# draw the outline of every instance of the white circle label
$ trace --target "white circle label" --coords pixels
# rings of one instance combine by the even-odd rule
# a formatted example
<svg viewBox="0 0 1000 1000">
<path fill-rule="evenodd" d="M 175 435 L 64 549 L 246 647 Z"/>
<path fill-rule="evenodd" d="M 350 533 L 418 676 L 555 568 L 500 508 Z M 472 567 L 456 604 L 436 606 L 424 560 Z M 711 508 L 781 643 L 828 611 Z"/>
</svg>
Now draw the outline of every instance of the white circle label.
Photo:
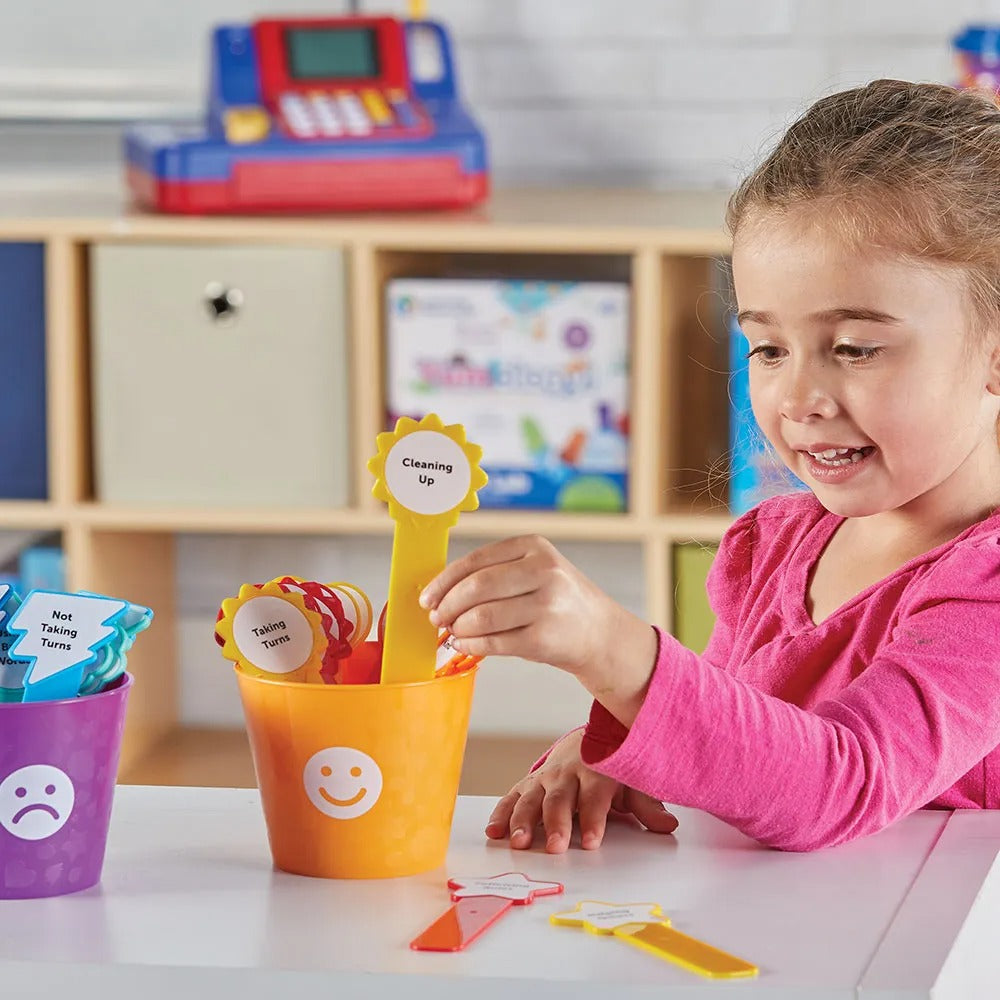
<svg viewBox="0 0 1000 1000">
<path fill-rule="evenodd" d="M 9 774 L 0 784 L 0 823 L 6 831 L 19 839 L 37 841 L 50 837 L 62 828 L 72 812 L 75 800 L 74 786 L 68 776 L 59 768 L 44 764 L 25 766 Z"/>
<path fill-rule="evenodd" d="M 458 444 L 446 435 L 433 431 L 416 431 L 400 439 L 387 453 L 385 463 L 385 483 L 394 499 L 405 508 L 415 513 L 425 515 L 438 515 L 454 509 L 466 498 L 471 485 L 471 468 L 467 456 Z"/>
<path fill-rule="evenodd" d="M 379 799 L 383 785 L 383 774 L 376 762 L 362 751 L 348 747 L 329 747 L 316 752 L 306 763 L 303 773 L 304 788 L 309 799 L 319 811 L 334 819 L 353 819 L 369 811 Z"/>
<path fill-rule="evenodd" d="M 233 619 L 233 637 L 242 658 L 265 672 L 277 674 L 289 673 L 301 667 L 312 654 L 314 637 L 310 623 L 298 608 L 289 602 L 270 595 L 262 595 L 251 599 L 239 607 Z"/>
</svg>

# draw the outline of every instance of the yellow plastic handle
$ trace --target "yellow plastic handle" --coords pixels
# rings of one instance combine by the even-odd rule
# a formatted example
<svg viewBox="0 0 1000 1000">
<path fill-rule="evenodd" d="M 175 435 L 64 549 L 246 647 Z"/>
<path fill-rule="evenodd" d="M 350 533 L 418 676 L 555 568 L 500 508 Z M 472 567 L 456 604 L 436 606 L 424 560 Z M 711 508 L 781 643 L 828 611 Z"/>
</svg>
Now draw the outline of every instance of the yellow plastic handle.
<svg viewBox="0 0 1000 1000">
<path fill-rule="evenodd" d="M 381 678 L 381 683 L 401 683 L 430 680 L 434 675 L 439 631 L 418 602 L 419 593 L 447 563 L 448 530 L 430 530 L 426 526 L 402 517 L 397 523 L 394 540 L 394 551 L 390 571 Z"/>
<path fill-rule="evenodd" d="M 372 495 L 386 502 L 395 524 L 381 671 L 381 683 L 425 682 L 434 679 L 438 631 L 418 602 L 421 591 L 446 566 L 449 529 L 456 523 L 460 512 L 478 508 L 477 490 L 486 484 L 488 478 L 479 465 L 483 449 L 466 441 L 464 426 L 457 424 L 445 426 L 437 414 L 428 414 L 418 422 L 408 417 L 399 417 L 394 430 L 377 435 L 377 454 L 367 463 L 375 478 Z"/>
<path fill-rule="evenodd" d="M 630 923 L 615 928 L 614 935 L 632 945 L 701 975 L 712 978 L 735 978 L 752 977 L 758 975 L 758 967 L 675 930 L 665 923 Z"/>
</svg>

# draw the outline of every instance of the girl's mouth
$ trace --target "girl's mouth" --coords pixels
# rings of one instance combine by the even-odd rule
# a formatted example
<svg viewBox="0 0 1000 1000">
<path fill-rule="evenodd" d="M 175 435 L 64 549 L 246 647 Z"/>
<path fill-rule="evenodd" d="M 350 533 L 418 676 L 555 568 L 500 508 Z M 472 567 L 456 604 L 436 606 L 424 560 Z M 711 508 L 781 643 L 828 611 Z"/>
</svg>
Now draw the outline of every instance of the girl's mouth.
<svg viewBox="0 0 1000 1000">
<path fill-rule="evenodd" d="M 816 481 L 828 484 L 842 483 L 852 478 L 863 470 L 877 450 L 873 445 L 859 448 L 850 447 L 830 449 L 817 453 L 806 451 L 802 452 L 810 476 Z"/>
<path fill-rule="evenodd" d="M 860 448 L 853 448 L 849 447 L 830 449 L 816 453 L 807 451 L 806 454 L 817 464 L 831 468 L 835 468 L 860 462 L 875 450 L 873 446 L 865 446 Z"/>
</svg>

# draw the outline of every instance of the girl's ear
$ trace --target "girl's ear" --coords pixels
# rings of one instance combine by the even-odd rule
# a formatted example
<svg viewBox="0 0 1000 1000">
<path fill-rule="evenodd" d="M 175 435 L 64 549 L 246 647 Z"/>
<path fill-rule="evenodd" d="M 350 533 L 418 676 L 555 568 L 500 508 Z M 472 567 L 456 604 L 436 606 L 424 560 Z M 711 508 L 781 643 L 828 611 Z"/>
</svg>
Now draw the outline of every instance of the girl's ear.
<svg viewBox="0 0 1000 1000">
<path fill-rule="evenodd" d="M 990 358 L 990 362 L 986 387 L 989 392 L 994 395 L 1000 396 L 1000 344 L 992 352 Z"/>
</svg>

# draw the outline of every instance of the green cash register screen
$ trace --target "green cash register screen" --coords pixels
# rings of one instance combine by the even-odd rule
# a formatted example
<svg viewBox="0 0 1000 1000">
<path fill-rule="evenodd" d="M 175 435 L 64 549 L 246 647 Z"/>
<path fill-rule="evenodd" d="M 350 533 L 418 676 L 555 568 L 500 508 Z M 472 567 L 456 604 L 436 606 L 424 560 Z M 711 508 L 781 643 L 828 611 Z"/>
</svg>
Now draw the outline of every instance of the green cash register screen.
<svg viewBox="0 0 1000 1000">
<path fill-rule="evenodd" d="M 340 29 L 313 29 L 290 29 L 286 31 L 286 43 L 288 58 L 289 75 L 295 79 L 365 78 L 378 76 L 379 72 L 375 33 L 373 29 L 358 28 Z"/>
</svg>

